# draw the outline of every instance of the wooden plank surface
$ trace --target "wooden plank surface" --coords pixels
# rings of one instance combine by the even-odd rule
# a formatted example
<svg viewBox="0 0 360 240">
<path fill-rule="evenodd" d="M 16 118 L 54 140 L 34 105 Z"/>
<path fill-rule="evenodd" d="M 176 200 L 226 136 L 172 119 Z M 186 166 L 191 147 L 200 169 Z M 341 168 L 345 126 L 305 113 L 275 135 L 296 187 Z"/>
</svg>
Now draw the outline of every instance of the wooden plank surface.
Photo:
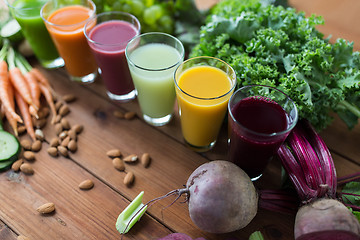
<svg viewBox="0 0 360 240">
<path fill-rule="evenodd" d="M 48 78 L 56 91 L 61 96 L 69 93 L 77 95 L 77 101 L 69 104 L 71 111 L 66 117 L 71 125 L 84 124 L 84 131 L 79 135 L 77 152 L 73 153 L 67 158 L 61 156 L 54 158 L 49 156 L 46 151 L 49 146 L 48 142 L 55 136 L 54 126 L 49 123 L 43 128 L 47 142 L 43 143 L 41 152 L 36 153 L 36 160 L 31 162 L 36 174 L 29 176 L 9 170 L 0 174 L 0 239 L 13 240 L 20 234 L 36 240 L 61 239 L 120 239 L 121 235 L 115 230 L 115 223 L 118 215 L 140 191 L 145 191 L 143 203 L 163 195 L 174 189 L 182 188 L 192 171 L 201 164 L 213 159 L 226 159 L 227 150 L 226 141 L 226 126 L 224 125 L 216 146 L 212 151 L 204 154 L 195 153 L 185 146 L 182 138 L 178 113 L 170 123 L 162 127 L 151 127 L 142 120 L 137 100 L 128 103 L 118 104 L 108 99 L 100 78 L 92 85 L 82 85 L 70 81 L 64 69 L 54 70 L 40 69 Z M 153 204 L 144 216 L 123 239 L 158 239 L 172 232 L 183 232 L 194 238 L 203 237 L 209 240 L 225 240 L 230 238 L 247 239 L 252 232 L 260 230 L 267 240 L 282 240 L 293 239 L 293 226 L 294 216 L 260 210 L 256 217 L 246 228 L 231 234 L 215 235 L 200 231 L 190 220 L 186 203 L 182 203 L 183 198 L 168 207 L 173 198 Z M 332 152 L 339 177 L 360 170 L 360 151 L 358 147 L 360 126 L 359 125 L 350 132 L 339 119 L 335 118 L 334 124 L 321 133 Z M 114 170 L 111 160 L 106 155 L 106 151 L 118 147 L 124 155 L 150 153 L 152 160 L 150 167 L 146 169 L 139 164 L 126 165 L 126 171 L 132 171 L 135 175 L 135 183 L 129 188 L 123 184 L 125 173 Z M 280 187 L 280 165 L 277 160 L 273 160 L 260 180 L 256 183 L 257 189 L 276 189 Z M 37 213 L 36 208 L 45 202 L 55 202 L 56 212 L 47 216 L 43 216 Z M 139 116 L 131 121 L 118 119 L 112 115 L 114 110 L 136 112 Z M 85 191 L 79 189 L 77 184 L 86 179 L 92 179 L 95 184 L 93 189 Z M 299 9 L 309 7 L 310 1 L 291 0 Z M 346 31 L 353 36 L 357 34 L 350 29 L 344 28 L 340 22 L 334 32 Z M 343 8 L 339 8 L 344 16 Z M 320 0 L 324 5 L 326 0 Z"/>
</svg>

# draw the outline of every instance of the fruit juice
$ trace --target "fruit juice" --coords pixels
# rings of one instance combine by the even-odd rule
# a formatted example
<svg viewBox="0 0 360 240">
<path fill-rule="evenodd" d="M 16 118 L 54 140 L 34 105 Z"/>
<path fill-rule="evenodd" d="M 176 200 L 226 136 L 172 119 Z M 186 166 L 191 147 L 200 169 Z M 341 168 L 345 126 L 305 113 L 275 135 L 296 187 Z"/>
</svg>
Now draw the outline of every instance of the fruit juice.
<svg viewBox="0 0 360 240">
<path fill-rule="evenodd" d="M 264 97 L 247 97 L 236 103 L 231 109 L 231 111 L 233 118 L 229 117 L 231 127 L 230 140 L 230 147 L 229 160 L 233 162 L 243 169 L 251 178 L 256 177 L 262 174 L 269 160 L 276 152 L 285 139 L 288 134 L 281 134 L 277 135 L 273 134 L 285 131 L 288 129 L 288 120 L 287 114 L 281 106 L 277 103 Z M 236 119 L 236 123 L 232 119 Z"/>
<path fill-rule="evenodd" d="M 85 76 L 94 72 L 98 69 L 93 55 L 88 44 L 84 34 L 83 29 L 87 19 L 89 18 L 92 13 L 91 9 L 78 5 L 72 5 L 70 6 L 66 6 L 59 9 L 50 14 L 47 20 L 50 24 L 47 24 L 48 29 L 60 54 L 65 62 L 65 66 L 70 75 L 77 77 Z"/>
<path fill-rule="evenodd" d="M 228 101 L 233 91 L 233 85 L 231 80 L 225 72 L 217 68 L 210 66 L 196 66 L 188 69 L 183 72 L 178 79 L 177 84 L 180 89 L 177 88 L 177 96 L 181 121 L 182 130 L 184 138 L 190 145 L 198 147 L 207 146 L 216 141 L 216 139 L 220 129 L 226 113 Z"/>
<path fill-rule="evenodd" d="M 177 66 L 181 63 L 182 57 L 178 50 L 171 46 L 159 43 L 151 43 L 142 46 L 134 50 L 129 57 L 134 64 L 129 64 L 130 71 L 138 94 L 138 99 L 142 112 L 146 115 L 152 118 L 160 118 L 172 114 L 174 108 L 175 98 L 175 92 L 173 78 L 174 72 Z"/>
<path fill-rule="evenodd" d="M 11 11 L 14 17 L 18 22 L 26 39 L 29 43 L 36 56 L 40 62 L 44 62 L 56 59 L 59 55 L 53 42 L 50 36 L 40 15 L 40 10 L 43 5 L 48 1 L 44 0 L 34 0 L 30 1 L 26 0 L 17 0 L 12 3 Z"/>
<path fill-rule="evenodd" d="M 98 65 L 101 70 L 101 75 L 108 91 L 115 95 L 124 95 L 134 90 L 134 85 L 129 70 L 125 54 L 125 49 L 128 42 L 135 36 L 139 34 L 139 30 L 132 24 L 128 22 L 120 20 L 113 20 L 101 23 L 89 31 L 89 38 L 94 42 L 89 42 L 89 44 L 92 49 Z"/>
</svg>

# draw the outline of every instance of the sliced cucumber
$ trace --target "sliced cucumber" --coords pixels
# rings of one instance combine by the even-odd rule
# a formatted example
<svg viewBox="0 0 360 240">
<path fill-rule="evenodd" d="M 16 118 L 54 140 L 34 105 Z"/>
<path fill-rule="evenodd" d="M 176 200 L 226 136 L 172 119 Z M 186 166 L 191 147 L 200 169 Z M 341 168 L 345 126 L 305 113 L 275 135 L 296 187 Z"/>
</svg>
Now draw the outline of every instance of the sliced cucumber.
<svg viewBox="0 0 360 240">
<path fill-rule="evenodd" d="M 21 150 L 21 146 L 19 142 L 16 137 L 9 133 L 5 131 L 0 131 L 0 163 L 4 163 L 6 166 L 6 162 L 16 161 Z M 1 164 L 0 167 L 1 169 Z"/>
<path fill-rule="evenodd" d="M 0 37 L 6 38 L 13 42 L 19 42 L 24 39 L 24 37 L 21 31 L 21 28 L 19 24 L 15 19 L 12 19 L 6 23 L 1 29 L 0 35 L 2 36 Z"/>
</svg>

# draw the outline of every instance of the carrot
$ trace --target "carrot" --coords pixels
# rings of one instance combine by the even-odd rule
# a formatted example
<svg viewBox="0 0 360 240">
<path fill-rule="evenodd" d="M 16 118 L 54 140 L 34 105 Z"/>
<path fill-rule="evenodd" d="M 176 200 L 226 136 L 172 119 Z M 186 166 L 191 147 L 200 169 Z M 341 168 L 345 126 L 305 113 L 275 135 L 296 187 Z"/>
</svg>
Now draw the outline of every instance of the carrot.
<svg viewBox="0 0 360 240">
<path fill-rule="evenodd" d="M 32 118 L 29 111 L 29 107 L 27 103 L 20 93 L 17 91 L 15 91 L 15 97 L 17 105 L 19 109 L 24 120 L 24 122 L 27 132 L 34 141 L 36 140 L 36 137 L 33 125 Z"/>
<path fill-rule="evenodd" d="M 7 64 L 3 59 L 1 62 L 0 60 L 0 96 L 5 112 L 9 113 L 7 115 L 7 116 L 10 123 L 10 119 L 14 119 L 18 122 L 21 123 L 23 122 L 21 118 L 15 111 L 13 100 L 12 88 L 11 84 L 9 80 Z"/>
<path fill-rule="evenodd" d="M 9 123 L 13 130 L 15 135 L 18 136 L 18 132 L 17 128 L 18 124 L 17 125 L 17 120 L 13 118 L 10 114 L 11 113 L 5 112 L 5 115 Z M 10 99 L 10 103 L 12 108 L 15 109 L 14 92 L 13 86 L 11 85 L 10 84 L 8 92 Z"/>
<path fill-rule="evenodd" d="M 34 103 L 33 103 L 29 87 L 21 71 L 18 67 L 14 67 L 9 70 L 9 74 L 10 80 L 12 83 L 12 84 L 19 94 L 21 94 L 22 98 L 24 99 L 26 103 L 32 106 L 37 110 L 38 110 Z"/>
<path fill-rule="evenodd" d="M 30 71 L 36 78 L 38 81 L 39 82 L 42 84 L 47 88 L 48 88 L 51 93 L 54 94 L 54 91 L 49 82 L 42 72 L 38 69 L 36 68 L 32 68 Z"/>
<path fill-rule="evenodd" d="M 33 72 L 26 72 L 24 75 L 24 77 L 29 87 L 30 92 L 32 99 L 33 102 L 36 107 L 36 109 L 32 106 L 29 107 L 29 110 L 32 116 L 38 118 L 37 111 L 37 109 L 40 109 L 40 101 L 41 93 L 39 85 L 35 77 L 32 73 Z"/>
<path fill-rule="evenodd" d="M 53 97 L 50 91 L 44 84 L 40 83 L 39 85 L 42 93 L 45 97 L 45 98 L 48 103 L 51 110 L 53 114 L 53 117 L 51 123 L 54 124 L 56 119 L 57 113 L 53 99 Z"/>
</svg>

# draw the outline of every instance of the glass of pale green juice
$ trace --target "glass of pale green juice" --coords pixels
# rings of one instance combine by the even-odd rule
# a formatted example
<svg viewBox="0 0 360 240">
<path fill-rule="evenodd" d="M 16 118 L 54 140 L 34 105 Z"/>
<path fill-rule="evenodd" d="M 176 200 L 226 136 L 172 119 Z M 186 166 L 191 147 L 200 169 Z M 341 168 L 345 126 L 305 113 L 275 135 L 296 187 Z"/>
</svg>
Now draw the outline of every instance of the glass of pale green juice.
<svg viewBox="0 0 360 240">
<path fill-rule="evenodd" d="M 9 8 L 12 15 L 18 22 L 25 37 L 32 49 L 36 57 L 44 68 L 58 68 L 64 66 L 64 61 L 59 55 L 55 46 L 48 32 L 40 15 L 40 11 L 42 7 L 48 0 L 6 0 Z"/>
<path fill-rule="evenodd" d="M 173 115 L 176 95 L 173 78 L 175 70 L 179 64 L 183 63 L 185 51 L 183 44 L 176 38 L 168 34 L 157 32 L 145 33 L 134 38 L 128 43 L 125 52 L 131 75 L 137 92 L 137 96 L 144 120 L 151 125 L 156 126 L 161 126 L 167 124 L 171 119 Z"/>
</svg>

